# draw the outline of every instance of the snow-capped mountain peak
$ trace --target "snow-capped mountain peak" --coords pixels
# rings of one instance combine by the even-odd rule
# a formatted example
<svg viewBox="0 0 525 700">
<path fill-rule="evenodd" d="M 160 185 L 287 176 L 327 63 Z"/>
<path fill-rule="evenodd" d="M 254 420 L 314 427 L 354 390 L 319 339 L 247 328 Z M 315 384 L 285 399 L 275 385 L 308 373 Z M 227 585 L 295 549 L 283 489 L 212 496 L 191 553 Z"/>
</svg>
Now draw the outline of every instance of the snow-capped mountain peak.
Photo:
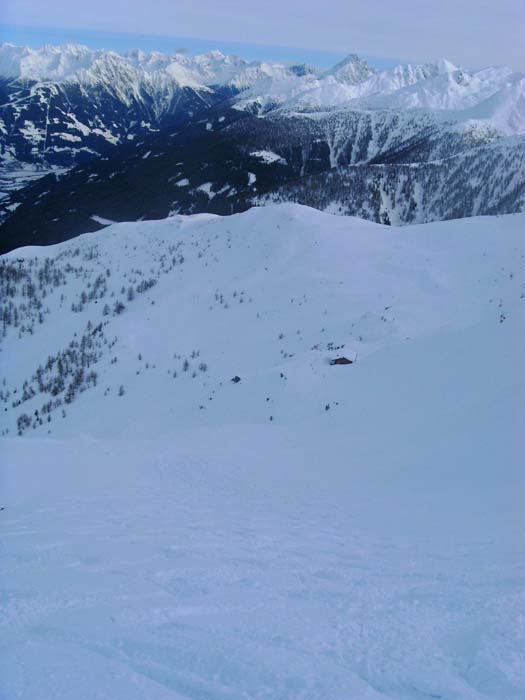
<svg viewBox="0 0 525 700">
<path fill-rule="evenodd" d="M 59 46 L 45 45 L 38 50 L 6 44 L 0 45 L 0 75 L 19 79 L 40 81 L 47 80 L 66 80 L 80 69 L 88 67 L 98 55 L 104 52 L 90 50 L 87 46 L 72 43 Z"/>
<path fill-rule="evenodd" d="M 137 48 L 122 55 L 113 51 L 93 50 L 79 44 L 68 44 L 61 46 L 44 46 L 38 49 L 2 44 L 0 48 L 0 76 L 25 80 L 59 82 L 75 81 L 80 83 L 93 80 L 92 67 L 96 74 L 102 64 L 112 64 L 113 68 L 129 73 L 130 68 L 135 72 L 134 79 L 139 82 L 144 79 L 145 74 L 162 73 L 178 81 L 181 85 L 204 86 L 215 84 L 222 84 L 232 79 L 234 75 L 248 65 L 247 61 L 236 56 L 227 56 L 217 50 L 194 57 L 188 57 L 180 53 L 169 55 L 154 51 L 147 53 Z"/>
<path fill-rule="evenodd" d="M 444 58 L 440 58 L 435 64 L 438 74 L 448 73 L 452 73 L 459 69 L 458 67 L 448 60 Z"/>
<path fill-rule="evenodd" d="M 340 109 L 356 111 L 371 110 L 402 110 L 423 109 L 438 112 L 455 112 L 454 118 L 462 118 L 457 114 L 464 110 L 474 108 L 503 90 L 500 101 L 515 100 L 515 92 L 507 89 L 509 83 L 524 77 L 520 74 L 515 74 L 510 67 L 493 67 L 475 71 L 459 67 L 444 58 L 432 63 L 399 65 L 389 70 L 376 71 L 355 56 L 351 56 L 320 77 L 319 81 L 305 85 L 303 91 L 296 91 L 283 101 L 283 109 L 289 112 L 316 112 Z M 514 119 L 504 129 L 505 133 L 519 133 L 512 124 L 521 124 L 520 119 Z M 498 111 L 505 112 L 505 106 Z"/>
<path fill-rule="evenodd" d="M 326 76 L 332 76 L 339 82 L 350 85 L 355 85 L 364 82 L 377 72 L 376 69 L 372 68 L 366 61 L 355 54 L 350 54 L 332 68 L 325 73 Z"/>
<path fill-rule="evenodd" d="M 444 58 L 429 63 L 400 65 L 388 70 L 379 71 L 355 54 L 351 54 L 324 73 L 305 66 L 287 66 L 277 63 L 248 60 L 216 50 L 197 56 L 188 56 L 181 53 L 167 54 L 155 51 L 145 52 L 138 49 L 121 54 L 112 51 L 94 50 L 79 44 L 67 44 L 63 46 L 44 46 L 38 49 L 2 44 L 0 48 L 0 76 L 38 82 L 77 83 L 86 85 L 105 84 L 110 92 L 122 95 L 139 95 L 146 85 L 146 92 L 154 85 L 169 95 L 178 87 L 204 91 L 223 86 L 240 94 L 238 108 L 251 107 L 255 103 L 264 111 L 283 105 L 291 111 L 314 111 L 345 108 L 358 109 L 412 109 L 465 110 L 480 104 L 505 87 L 513 72 L 510 68 L 498 67 L 475 71 L 461 68 Z"/>
</svg>

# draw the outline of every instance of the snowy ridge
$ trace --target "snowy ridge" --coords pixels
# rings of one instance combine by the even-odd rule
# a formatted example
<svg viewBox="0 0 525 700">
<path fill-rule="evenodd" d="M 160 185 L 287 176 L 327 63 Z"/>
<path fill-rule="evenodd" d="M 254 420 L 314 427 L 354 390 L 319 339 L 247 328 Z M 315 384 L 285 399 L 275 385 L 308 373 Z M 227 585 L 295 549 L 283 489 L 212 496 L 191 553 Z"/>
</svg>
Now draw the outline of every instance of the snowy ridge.
<svg viewBox="0 0 525 700">
<path fill-rule="evenodd" d="M 367 700 L 420 700 L 425 697 L 482 700 L 522 697 L 525 687 L 521 659 L 525 650 L 519 614 L 523 607 L 522 500 L 525 387 L 521 371 L 525 301 L 524 216 L 484 217 L 397 229 L 286 204 L 226 217 L 203 215 L 115 225 L 54 247 L 21 249 L 1 258 L 2 356 L 11 368 L 1 387 L 2 576 L 2 631 L 9 640 L 0 660 L 0 692 L 11 700 L 92 699 L 96 694 L 118 700 L 285 698 L 320 700 L 350 696 Z M 355 361 L 343 367 L 329 363 L 340 356 Z"/>
<path fill-rule="evenodd" d="M 265 85 L 256 84 L 238 97 L 238 108 L 253 108 L 256 103 L 263 112 L 278 108 L 283 113 L 322 113 L 326 111 L 343 109 L 352 111 L 389 110 L 399 111 L 424 110 L 437 114 L 442 113 L 444 118 L 461 122 L 471 117 L 478 109 L 483 122 L 506 134 L 524 134 L 522 96 L 524 75 L 506 67 L 496 67 L 475 71 L 459 68 L 445 60 L 430 64 L 398 66 L 392 69 L 379 72 L 364 68 L 360 59 L 354 58 L 344 65 L 352 66 L 359 60 L 357 77 L 348 79 L 341 75 L 341 69 L 329 71 L 320 77 L 311 75 L 306 79 L 295 80 L 274 75 Z"/>
<path fill-rule="evenodd" d="M 433 63 L 417 65 L 401 65 L 389 70 L 377 71 L 353 53 L 331 69 L 324 72 L 256 61 L 251 62 L 216 51 L 193 57 L 177 54 L 171 55 L 137 50 L 124 54 L 101 50 L 93 51 L 82 45 L 71 44 L 60 47 L 46 46 L 38 50 L 3 43 L 0 47 L 0 75 L 11 79 L 41 82 L 77 82 L 85 85 L 112 84 L 115 90 L 140 95 L 143 84 L 154 85 L 165 91 L 168 84 L 206 91 L 213 87 L 226 86 L 243 93 L 237 102 L 240 109 L 257 103 L 263 111 L 283 105 L 286 110 L 315 111 L 345 107 L 353 109 L 402 109 L 461 110 L 473 108 L 493 96 L 501 103 L 513 85 L 524 80 L 523 74 L 517 74 L 507 67 L 495 67 L 474 71 L 458 67 L 444 59 Z M 522 124 L 515 123 L 513 133 L 522 133 Z"/>
<path fill-rule="evenodd" d="M 132 78 L 137 85 L 146 80 L 155 80 L 160 75 L 175 82 L 178 86 L 205 89 L 213 86 L 229 84 L 243 88 L 275 71 L 281 75 L 289 71 L 283 66 L 259 62 L 249 62 L 237 56 L 228 56 L 217 50 L 193 57 L 180 54 L 169 55 L 154 51 L 146 52 L 137 49 L 123 54 L 105 50 L 91 50 L 85 46 L 74 44 L 62 46 L 45 46 L 39 49 L 2 44 L 0 48 L 0 75 L 14 79 L 42 82 L 76 82 L 87 85 L 111 79 L 128 82 Z"/>
</svg>

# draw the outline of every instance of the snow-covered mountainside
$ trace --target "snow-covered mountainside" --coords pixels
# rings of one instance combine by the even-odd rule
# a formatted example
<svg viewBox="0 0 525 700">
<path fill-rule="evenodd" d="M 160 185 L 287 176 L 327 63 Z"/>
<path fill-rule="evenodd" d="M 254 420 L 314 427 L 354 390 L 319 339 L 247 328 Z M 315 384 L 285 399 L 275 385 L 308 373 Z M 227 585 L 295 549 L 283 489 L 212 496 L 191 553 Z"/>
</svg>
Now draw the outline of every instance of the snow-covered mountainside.
<svg viewBox="0 0 525 700">
<path fill-rule="evenodd" d="M 503 66 L 469 71 L 445 60 L 378 71 L 353 54 L 325 72 L 306 66 L 286 66 L 245 60 L 216 52 L 194 57 L 134 51 L 125 55 L 73 45 L 35 50 L 5 45 L 0 47 L 0 219 L 8 222 L 0 231 L 0 252 L 28 243 L 55 242 L 90 230 L 99 217 L 115 220 L 164 217 L 171 213 L 230 213 L 244 210 L 254 202 L 290 200 L 383 221 L 408 223 L 479 214 L 522 211 L 525 180 L 522 157 L 525 134 L 525 77 Z M 479 173 L 489 173 L 494 163 L 504 179 L 481 182 Z M 272 153 L 272 160 L 254 162 L 252 152 Z M 443 197 L 453 184 L 453 202 L 442 203 Z M 318 186 L 322 181 L 333 196 L 330 200 Z M 413 202 L 420 203 L 415 216 Z"/>
<path fill-rule="evenodd" d="M 218 98 L 205 81 L 226 77 L 232 71 L 232 59 L 214 54 L 199 57 L 191 62 L 183 56 L 176 56 L 172 62 L 162 55 L 133 52 L 127 56 L 105 51 L 92 51 L 83 46 L 45 47 L 39 51 L 3 44 L 0 48 L 0 154 L 2 166 L 19 168 L 25 163 L 38 167 L 44 173 L 57 166 L 68 167 L 108 154 L 116 145 L 134 140 L 144 134 L 157 131 L 165 118 L 175 123 L 214 103 Z"/>
<path fill-rule="evenodd" d="M 334 214 L 358 216 L 378 222 L 392 224 L 410 224 L 482 215 L 501 214 L 525 211 L 525 139 L 500 141 L 475 148 L 435 161 L 405 164 L 397 163 L 346 166 L 328 170 L 285 183 L 271 192 L 254 196 L 251 202 L 261 205 L 271 202 L 299 202 Z"/>
<path fill-rule="evenodd" d="M 71 166 L 108 153 L 116 145 L 158 130 L 166 122 L 172 125 L 224 98 L 277 74 L 281 79 L 288 76 L 304 81 L 297 73 L 311 74 L 293 67 L 247 61 L 235 56 L 225 56 L 219 50 L 191 58 L 181 54 L 170 56 L 156 52 L 145 53 L 138 50 L 122 55 L 111 51 L 91 50 L 84 46 L 72 44 L 59 47 L 46 46 L 38 50 L 3 43 L 0 47 L 0 140 L 2 164 L 26 162 L 38 165 L 44 170 L 56 166 Z"/>
<path fill-rule="evenodd" d="M 256 83 L 238 96 L 238 108 L 258 107 L 264 112 L 277 107 L 285 113 L 303 112 L 312 113 L 344 109 L 355 111 L 396 110 L 431 110 L 459 122 L 467 121 L 482 128 L 494 126 L 507 135 L 525 133 L 523 97 L 525 74 L 513 72 L 510 67 L 492 67 L 480 70 L 469 70 L 455 66 L 446 60 L 420 65 L 400 65 L 392 69 L 378 72 L 357 56 L 350 56 L 331 70 L 318 76 L 310 75 L 298 83 L 276 73 L 269 84 Z"/>
<path fill-rule="evenodd" d="M 237 94 L 236 106 L 266 111 L 279 107 L 287 111 L 316 111 L 339 108 L 364 109 L 405 109 L 422 108 L 452 111 L 480 108 L 480 120 L 490 123 L 493 112 L 498 112 L 498 124 L 504 133 L 523 133 L 523 120 L 504 116 L 505 111 L 522 111 L 524 76 L 504 67 L 474 71 L 458 68 L 445 60 L 432 64 L 399 66 L 391 70 L 378 72 L 354 54 L 324 73 L 305 66 L 291 66 L 248 61 L 216 51 L 194 57 L 137 51 L 122 55 L 111 51 L 91 50 L 82 45 L 46 46 L 38 50 L 3 43 L 0 47 L 0 69 L 1 99 L 0 126 L 3 157 L 47 165 L 70 165 L 106 151 L 112 146 L 158 128 L 166 117 L 182 118 L 222 97 Z M 483 103 L 492 99 L 493 109 Z M 474 111 L 469 117 L 475 121 L 477 117 Z"/>
<path fill-rule="evenodd" d="M 0 253 L 23 245 L 55 243 L 101 227 L 100 218 L 115 221 L 163 218 L 172 213 L 190 214 L 203 212 L 228 214 L 273 201 L 293 201 L 337 213 L 356 215 L 383 223 L 411 223 L 496 213 L 522 212 L 525 198 L 524 136 L 507 137 L 421 112 L 358 112 L 343 110 L 318 115 L 270 113 L 262 117 L 243 111 L 218 107 L 174 132 L 164 132 L 119 151 L 110 160 L 98 160 L 75 169 L 57 179 L 52 175 L 11 196 L 12 213 L 0 229 Z"/>
<path fill-rule="evenodd" d="M 3 173 L 0 183 L 0 220 L 16 207 L 8 195 L 39 177 L 99 158 L 110 156 L 118 145 L 132 143 L 163 128 L 172 128 L 213 105 L 257 84 L 265 85 L 274 78 L 294 80 L 303 88 L 316 71 L 306 66 L 285 66 L 259 62 L 250 62 L 235 56 L 226 56 L 217 51 L 194 57 L 177 54 L 171 56 L 156 52 L 147 53 L 137 50 L 122 55 L 111 51 L 91 50 L 84 46 L 72 44 L 58 47 L 45 46 L 38 50 L 3 43 L 0 47 L 0 168 Z"/>
<path fill-rule="evenodd" d="M 93 699 L 268 698 L 407 700 L 442 697 L 452 700 L 516 700 L 525 694 L 523 624 L 523 473 L 525 264 L 525 215 L 477 218 L 395 228 L 285 203 L 226 217 L 202 215 L 114 225 L 53 247 L 19 249 L 1 258 L 2 365 L 9 368 L 1 387 L 0 508 L 4 648 L 0 657 L 0 696 L 15 700 Z"/>
</svg>

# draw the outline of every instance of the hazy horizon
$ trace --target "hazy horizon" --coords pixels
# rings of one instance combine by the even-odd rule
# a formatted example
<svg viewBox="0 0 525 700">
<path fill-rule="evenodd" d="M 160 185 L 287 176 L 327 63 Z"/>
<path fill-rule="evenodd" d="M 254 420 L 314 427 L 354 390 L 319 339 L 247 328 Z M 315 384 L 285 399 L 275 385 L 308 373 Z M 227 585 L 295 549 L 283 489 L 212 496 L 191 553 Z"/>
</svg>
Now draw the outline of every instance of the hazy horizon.
<svg viewBox="0 0 525 700">
<path fill-rule="evenodd" d="M 0 12 L 1 40 L 27 44 L 77 42 L 96 48 L 123 50 L 131 48 L 166 51 L 185 47 L 191 54 L 218 48 L 228 53 L 237 53 L 253 60 L 259 59 L 286 62 L 306 62 L 326 68 L 349 53 L 357 53 L 381 68 L 399 63 L 432 61 L 442 57 L 471 69 L 497 64 L 508 64 L 516 70 L 525 70 L 525 43 L 522 38 L 525 21 L 525 5 L 517 0 L 501 0 L 497 3 L 480 0 L 448 0 L 422 5 L 413 0 L 393 4 L 380 0 L 363 3 L 334 0 L 329 6 L 296 0 L 269 0 L 262 6 L 254 6 L 240 0 L 223 0 L 219 5 L 211 0 L 198 2 L 158 0 L 144 4 L 143 0 L 113 1 L 92 0 L 89 6 L 73 4 L 66 0 L 50 0 L 44 5 L 36 0 L 8 0 Z"/>
<path fill-rule="evenodd" d="M 0 43 L 9 43 L 26 46 L 37 49 L 45 45 L 63 45 L 69 43 L 76 43 L 85 45 L 92 49 L 102 49 L 123 52 L 135 49 L 168 53 L 181 52 L 196 55 L 214 50 L 219 50 L 226 54 L 235 54 L 250 60 L 262 60 L 293 64 L 306 63 L 321 68 L 329 68 L 349 54 L 355 52 L 350 49 L 346 51 L 334 52 L 298 47 L 291 47 L 268 44 L 249 43 L 217 39 L 122 32 L 112 32 L 77 29 L 51 28 L 5 25 L 0 24 Z M 378 69 L 384 69 L 408 61 L 403 57 L 380 57 L 360 52 L 359 55 Z"/>
</svg>

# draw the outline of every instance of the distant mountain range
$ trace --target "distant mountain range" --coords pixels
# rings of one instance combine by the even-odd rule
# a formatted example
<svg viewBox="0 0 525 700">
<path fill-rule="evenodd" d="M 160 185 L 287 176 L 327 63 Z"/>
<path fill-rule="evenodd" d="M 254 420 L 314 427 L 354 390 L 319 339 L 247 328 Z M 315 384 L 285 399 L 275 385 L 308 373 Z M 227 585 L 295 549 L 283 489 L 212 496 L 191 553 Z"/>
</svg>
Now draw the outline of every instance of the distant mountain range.
<svg viewBox="0 0 525 700">
<path fill-rule="evenodd" d="M 0 47 L 0 204 L 5 221 L 0 231 L 0 251 L 28 243 L 52 243 L 102 226 L 104 220 L 159 218 L 174 213 L 214 212 L 227 214 L 271 201 L 297 201 L 336 213 L 353 214 L 389 223 L 410 223 L 480 214 L 521 211 L 525 206 L 525 76 L 503 66 L 470 71 L 444 61 L 378 71 L 353 54 L 329 70 L 248 61 L 216 51 L 196 57 L 134 51 L 124 55 L 73 45 L 32 49 L 5 44 Z"/>
</svg>

